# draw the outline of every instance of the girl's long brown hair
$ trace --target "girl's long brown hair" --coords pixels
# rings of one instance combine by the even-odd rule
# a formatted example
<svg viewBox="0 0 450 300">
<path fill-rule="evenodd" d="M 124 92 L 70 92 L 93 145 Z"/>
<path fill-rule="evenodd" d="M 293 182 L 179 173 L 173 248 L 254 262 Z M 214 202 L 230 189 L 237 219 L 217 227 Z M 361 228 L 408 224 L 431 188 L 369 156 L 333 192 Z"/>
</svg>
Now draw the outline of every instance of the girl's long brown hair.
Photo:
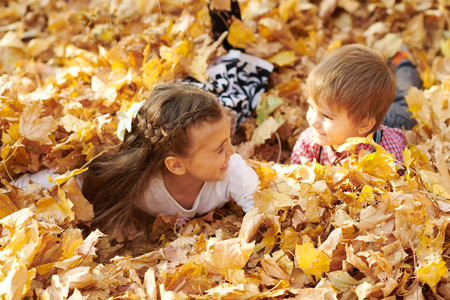
<svg viewBox="0 0 450 300">
<path fill-rule="evenodd" d="M 83 194 L 94 206 L 95 215 L 92 228 L 100 228 L 102 232 L 127 239 L 127 234 L 139 230 L 146 229 L 152 218 L 137 208 L 136 204 L 141 198 L 151 178 L 165 169 L 165 158 L 171 155 L 176 156 L 186 157 L 190 154 L 191 142 L 188 133 L 188 128 L 201 122 L 218 122 L 227 112 L 214 95 L 191 85 L 173 83 L 157 86 L 139 111 L 133 123 L 131 132 L 126 132 L 123 143 L 119 146 L 119 150 L 112 154 L 106 154 L 93 161 L 84 176 L 82 190 Z"/>
</svg>

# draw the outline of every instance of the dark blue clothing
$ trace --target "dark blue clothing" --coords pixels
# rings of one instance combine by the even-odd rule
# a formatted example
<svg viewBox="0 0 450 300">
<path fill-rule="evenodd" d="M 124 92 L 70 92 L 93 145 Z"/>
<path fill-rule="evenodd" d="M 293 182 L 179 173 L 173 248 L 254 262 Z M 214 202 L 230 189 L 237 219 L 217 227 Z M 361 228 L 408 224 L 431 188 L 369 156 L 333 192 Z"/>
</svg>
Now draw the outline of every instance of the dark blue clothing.
<svg viewBox="0 0 450 300">
<path fill-rule="evenodd" d="M 396 85 L 396 92 L 394 101 L 386 115 L 382 124 L 389 127 L 406 129 L 408 130 L 412 129 L 417 122 L 414 118 L 411 118 L 411 112 L 407 111 L 409 108 L 407 102 L 406 104 L 405 96 L 408 92 L 410 87 L 413 86 L 422 89 L 423 83 L 415 66 L 408 60 L 402 60 L 395 69 Z"/>
</svg>

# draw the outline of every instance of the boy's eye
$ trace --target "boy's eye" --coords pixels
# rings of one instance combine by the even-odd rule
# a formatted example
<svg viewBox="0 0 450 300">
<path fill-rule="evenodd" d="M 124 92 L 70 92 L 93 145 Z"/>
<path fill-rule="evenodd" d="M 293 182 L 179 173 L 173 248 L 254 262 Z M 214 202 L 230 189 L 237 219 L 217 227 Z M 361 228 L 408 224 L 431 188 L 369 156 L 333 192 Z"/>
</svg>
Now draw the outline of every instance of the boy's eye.
<svg viewBox="0 0 450 300">
<path fill-rule="evenodd" d="M 333 120 L 333 118 L 329 116 L 324 114 L 324 116 L 326 119 Z"/>
</svg>

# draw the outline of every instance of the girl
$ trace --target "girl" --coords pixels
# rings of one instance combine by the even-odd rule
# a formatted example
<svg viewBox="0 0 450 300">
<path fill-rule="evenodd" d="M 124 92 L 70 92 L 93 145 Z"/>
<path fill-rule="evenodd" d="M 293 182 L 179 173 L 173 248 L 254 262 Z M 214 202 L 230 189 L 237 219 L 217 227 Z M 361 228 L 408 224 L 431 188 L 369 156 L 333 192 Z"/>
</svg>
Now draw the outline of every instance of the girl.
<svg viewBox="0 0 450 300">
<path fill-rule="evenodd" d="M 222 206 L 232 198 L 247 212 L 253 207 L 254 201 L 252 195 L 258 183 L 257 175 L 235 151 L 230 138 L 231 129 L 234 125 L 230 123 L 230 111 L 220 104 L 214 95 L 190 85 L 173 83 L 157 86 L 148 100 L 141 102 L 142 106 L 134 117 L 126 130 L 123 129 L 126 121 L 125 113 L 118 113 L 122 120 L 118 128 L 119 138 L 124 139 L 118 151 L 111 155 L 105 155 L 92 162 L 88 170 L 83 177 L 82 191 L 86 198 L 92 202 L 96 213 L 93 223 L 108 233 L 119 231 L 124 236 L 134 227 L 146 224 L 149 219 L 145 214 L 155 216 L 160 213 L 171 215 L 180 214 L 179 225 L 197 215 L 201 215 Z"/>
<path fill-rule="evenodd" d="M 124 238 L 139 229 L 145 228 L 152 221 L 151 217 L 163 213 L 170 216 L 179 215 L 177 224 L 181 225 L 190 219 L 221 207 L 232 198 L 241 206 L 244 212 L 248 212 L 254 205 L 253 194 L 259 182 L 257 174 L 236 152 L 234 147 L 231 143 L 232 113 L 217 100 L 216 96 L 192 85 L 177 83 L 170 83 L 155 87 L 149 99 L 131 106 L 128 112 L 119 111 L 118 137 L 122 142 L 115 153 L 101 156 L 92 162 L 86 172 L 78 176 L 77 181 L 81 185 L 83 195 L 93 204 L 95 213 L 92 228 L 99 228 L 105 233 Z M 25 188 L 31 178 L 34 182 L 47 183 L 43 186 L 48 188 L 47 176 L 58 177 L 48 169 L 34 174 L 25 174 L 15 182 L 18 187 Z"/>
</svg>

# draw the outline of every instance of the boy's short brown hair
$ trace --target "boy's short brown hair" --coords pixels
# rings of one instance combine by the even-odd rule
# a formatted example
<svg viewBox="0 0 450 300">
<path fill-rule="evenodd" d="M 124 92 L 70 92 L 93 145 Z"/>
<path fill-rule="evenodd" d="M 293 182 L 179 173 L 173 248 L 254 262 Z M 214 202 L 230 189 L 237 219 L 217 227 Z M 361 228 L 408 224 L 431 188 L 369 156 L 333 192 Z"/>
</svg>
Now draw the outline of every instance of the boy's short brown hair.
<svg viewBox="0 0 450 300">
<path fill-rule="evenodd" d="M 367 118 L 375 117 L 376 123 L 372 129 L 368 134 L 377 130 L 382 123 L 384 118 L 395 97 L 395 76 L 393 72 L 392 67 L 388 64 L 388 60 L 379 53 L 367 47 L 356 44 L 351 44 L 339 48 L 328 55 L 311 71 L 306 81 L 306 86 L 308 95 L 314 102 L 318 103 L 323 102 L 331 108 L 339 111 L 343 110 L 347 112 L 349 118 L 356 124 Z"/>
</svg>

